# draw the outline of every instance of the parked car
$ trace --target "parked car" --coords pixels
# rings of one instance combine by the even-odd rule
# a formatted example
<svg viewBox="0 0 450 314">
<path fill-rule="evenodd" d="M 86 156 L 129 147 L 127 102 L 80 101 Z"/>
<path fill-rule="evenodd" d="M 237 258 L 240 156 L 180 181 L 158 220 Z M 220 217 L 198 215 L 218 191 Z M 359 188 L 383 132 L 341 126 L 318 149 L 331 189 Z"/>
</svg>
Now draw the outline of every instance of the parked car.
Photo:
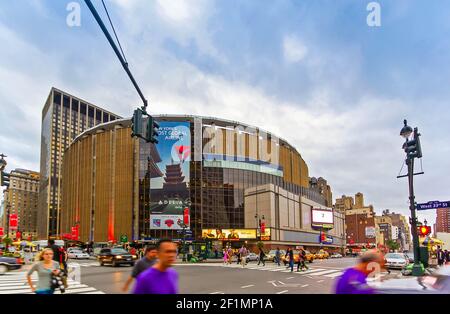
<svg viewBox="0 0 450 314">
<path fill-rule="evenodd" d="M 246 256 L 246 263 L 249 263 L 251 261 L 259 261 L 259 255 L 255 253 L 248 253 L 250 254 Z"/>
<path fill-rule="evenodd" d="M 389 269 L 402 269 L 408 265 L 409 263 L 409 259 L 407 255 L 403 253 L 389 253 L 385 255 L 385 266 Z"/>
<path fill-rule="evenodd" d="M 315 255 L 315 259 L 325 259 L 329 258 L 329 253 L 327 251 L 323 250 L 319 250 Z"/>
<path fill-rule="evenodd" d="M 78 250 L 74 249 L 70 250 L 68 250 L 68 258 L 75 259 L 89 259 L 90 255 L 85 252 L 79 249 Z"/>
<path fill-rule="evenodd" d="M 20 258 L 6 257 L 1 257 L 0 255 L 0 275 L 4 275 L 7 272 L 13 270 L 20 269 L 22 266 L 22 262 Z"/>
<path fill-rule="evenodd" d="M 376 289 L 378 293 L 385 294 L 450 294 L 450 266 L 443 266 L 435 272 L 428 276 L 415 277 L 404 279 L 391 279 L 383 281 L 374 281 L 367 283 L 371 286 Z"/>
<path fill-rule="evenodd" d="M 341 254 L 337 253 L 334 253 L 330 255 L 330 258 L 342 258 L 343 256 Z"/>
<path fill-rule="evenodd" d="M 122 248 L 102 248 L 97 257 L 101 267 L 106 264 L 110 264 L 114 267 L 124 264 L 131 265 L 129 266 L 134 266 L 137 256 L 131 254 Z"/>
</svg>

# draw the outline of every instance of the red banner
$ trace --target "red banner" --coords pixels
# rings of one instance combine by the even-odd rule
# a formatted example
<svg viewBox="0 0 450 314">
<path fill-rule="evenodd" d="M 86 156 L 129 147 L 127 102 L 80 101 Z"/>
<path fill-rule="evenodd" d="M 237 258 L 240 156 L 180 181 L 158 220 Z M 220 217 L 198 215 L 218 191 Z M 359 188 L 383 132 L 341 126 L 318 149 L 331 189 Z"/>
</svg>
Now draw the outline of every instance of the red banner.
<svg viewBox="0 0 450 314">
<path fill-rule="evenodd" d="M 13 230 L 17 230 L 18 226 L 18 219 L 17 214 L 11 214 L 10 217 L 9 226 L 10 224 L 10 229 Z"/>
<path fill-rule="evenodd" d="M 0 227 L 0 237 L 3 237 L 4 235 L 4 231 L 3 227 Z"/>
</svg>

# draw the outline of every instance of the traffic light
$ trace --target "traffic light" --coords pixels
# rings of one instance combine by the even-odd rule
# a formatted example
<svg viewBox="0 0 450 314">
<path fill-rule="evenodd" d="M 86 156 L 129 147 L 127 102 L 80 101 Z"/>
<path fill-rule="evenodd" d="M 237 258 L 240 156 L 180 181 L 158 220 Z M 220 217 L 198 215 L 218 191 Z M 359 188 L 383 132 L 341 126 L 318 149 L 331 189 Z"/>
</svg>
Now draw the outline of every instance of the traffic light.
<svg viewBox="0 0 450 314">
<path fill-rule="evenodd" d="M 421 146 L 419 137 L 420 135 L 415 127 L 414 132 L 414 138 L 404 143 L 403 148 L 406 154 L 408 159 L 419 158 L 423 157 L 422 156 Z"/>
<path fill-rule="evenodd" d="M 158 135 L 159 125 L 153 117 L 149 115 L 148 118 L 146 136 L 146 141 L 149 142 L 156 144 L 158 144 L 158 139 L 157 141 Z"/>
<path fill-rule="evenodd" d="M 0 180 L 0 186 L 2 186 L 9 187 L 10 185 L 10 174 L 7 173 L 2 171 L 1 173 Z"/>
<path fill-rule="evenodd" d="M 418 235 L 422 237 L 424 237 L 430 234 L 431 232 L 431 226 L 422 226 L 418 227 Z"/>
<path fill-rule="evenodd" d="M 140 109 L 136 109 L 133 114 L 132 123 L 132 132 L 131 136 L 133 137 L 138 136 L 136 137 L 141 137 L 142 135 L 142 123 L 143 111 Z"/>
</svg>

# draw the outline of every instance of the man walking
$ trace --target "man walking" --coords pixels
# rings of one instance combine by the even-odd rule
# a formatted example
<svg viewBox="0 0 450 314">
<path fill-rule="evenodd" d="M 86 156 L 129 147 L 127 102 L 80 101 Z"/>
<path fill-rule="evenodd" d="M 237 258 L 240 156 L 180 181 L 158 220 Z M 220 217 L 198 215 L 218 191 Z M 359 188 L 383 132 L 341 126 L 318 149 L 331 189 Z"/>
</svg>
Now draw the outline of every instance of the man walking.
<svg viewBox="0 0 450 314">
<path fill-rule="evenodd" d="M 335 287 L 335 294 L 374 294 L 375 290 L 368 285 L 366 280 L 369 274 L 373 272 L 373 267 L 368 267 L 374 263 L 380 265 L 380 269 L 383 269 L 385 264 L 383 256 L 379 253 L 374 251 L 369 251 L 364 253 L 361 257 L 359 263 L 355 267 L 347 269 L 338 280 Z"/>
<path fill-rule="evenodd" d="M 280 266 L 280 257 L 281 253 L 279 247 L 277 247 L 275 254 L 275 260 L 278 266 Z"/>
<path fill-rule="evenodd" d="M 151 267 L 157 262 L 157 251 L 156 246 L 151 245 L 153 246 L 147 246 L 145 249 L 145 256 L 137 262 L 133 268 L 132 272 L 130 276 L 126 282 L 122 290 L 123 292 L 127 292 L 131 283 L 132 283 L 134 279 L 136 279 L 139 274 Z"/>
<path fill-rule="evenodd" d="M 176 244 L 166 238 L 158 242 L 157 247 L 157 252 L 158 262 L 154 265 L 137 276 L 136 283 L 133 293 L 136 294 L 178 294 L 178 274 L 172 267 L 176 260 L 177 248 Z"/>
<path fill-rule="evenodd" d="M 288 249 L 288 250 L 285 256 L 285 257 L 289 257 L 289 264 L 287 268 L 291 268 L 291 272 L 293 272 L 294 260 L 294 256 L 293 249 L 289 248 Z"/>
<path fill-rule="evenodd" d="M 309 269 L 307 265 L 306 264 L 306 253 L 302 246 L 299 251 L 299 259 L 297 267 L 297 272 L 299 271 L 299 267 L 302 272 L 305 267 L 307 271 Z"/>
<path fill-rule="evenodd" d="M 263 248 L 259 248 L 260 252 L 259 256 L 258 267 L 262 261 L 263 266 L 265 266 L 265 254 Z"/>
<path fill-rule="evenodd" d="M 438 246 L 437 249 L 437 256 L 438 264 L 439 266 L 443 266 L 444 262 L 445 264 L 445 259 L 446 259 L 445 255 L 440 246 Z"/>
</svg>

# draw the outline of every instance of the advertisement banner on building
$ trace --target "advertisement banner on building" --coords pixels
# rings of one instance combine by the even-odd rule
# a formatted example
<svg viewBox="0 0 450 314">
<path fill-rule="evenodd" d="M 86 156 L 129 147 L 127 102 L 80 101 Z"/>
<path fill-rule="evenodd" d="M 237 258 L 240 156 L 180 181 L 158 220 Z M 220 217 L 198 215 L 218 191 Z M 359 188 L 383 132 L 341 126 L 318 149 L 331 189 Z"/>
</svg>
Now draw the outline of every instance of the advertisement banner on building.
<svg viewBox="0 0 450 314">
<path fill-rule="evenodd" d="M 18 218 L 17 214 L 11 214 L 10 217 L 9 226 L 10 230 L 17 230 L 18 226 Z"/>
<path fill-rule="evenodd" d="M 183 213 L 186 208 L 190 209 L 190 196 L 189 191 L 190 171 L 189 166 L 191 158 L 191 145 L 190 122 L 175 122 L 161 121 L 158 136 L 158 143 L 153 146 L 154 151 L 149 158 L 151 172 L 150 189 L 150 229 L 169 230 L 179 230 L 183 229 Z"/>
<path fill-rule="evenodd" d="M 334 218 L 333 211 L 331 210 L 325 209 L 321 209 L 313 208 L 311 211 L 311 223 L 313 227 L 320 227 L 328 229 L 332 229 L 334 226 Z"/>
<path fill-rule="evenodd" d="M 365 227 L 365 237 L 368 238 L 376 238 L 376 231 L 375 227 Z"/>
<path fill-rule="evenodd" d="M 202 229 L 202 237 L 205 239 L 212 239 L 232 241 L 255 239 L 256 239 L 256 229 Z M 267 227 L 266 232 L 270 229 Z"/>
<path fill-rule="evenodd" d="M 261 241 L 270 241 L 271 239 L 271 229 L 269 228 L 265 228 L 264 233 L 261 233 L 260 238 L 261 236 Z"/>
<path fill-rule="evenodd" d="M 0 227 L 0 237 L 3 237 L 4 235 L 4 231 L 3 227 Z"/>
</svg>

